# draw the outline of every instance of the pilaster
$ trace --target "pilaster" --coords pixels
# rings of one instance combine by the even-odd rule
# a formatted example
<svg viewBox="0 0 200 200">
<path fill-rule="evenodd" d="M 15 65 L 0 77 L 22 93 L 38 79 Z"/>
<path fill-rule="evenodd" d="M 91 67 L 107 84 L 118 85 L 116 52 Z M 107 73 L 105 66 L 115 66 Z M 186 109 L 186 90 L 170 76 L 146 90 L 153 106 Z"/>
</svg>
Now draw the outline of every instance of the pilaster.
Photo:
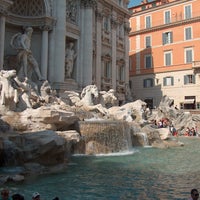
<svg viewBox="0 0 200 200">
<path fill-rule="evenodd" d="M 9 6 L 13 4 L 13 2 L 8 0 L 0 0 L 0 32 L 1 30 L 0 39 L 0 70 L 4 69 L 3 68 L 4 60 L 4 49 L 5 33 L 5 23 L 7 14 L 7 10 Z"/>
</svg>

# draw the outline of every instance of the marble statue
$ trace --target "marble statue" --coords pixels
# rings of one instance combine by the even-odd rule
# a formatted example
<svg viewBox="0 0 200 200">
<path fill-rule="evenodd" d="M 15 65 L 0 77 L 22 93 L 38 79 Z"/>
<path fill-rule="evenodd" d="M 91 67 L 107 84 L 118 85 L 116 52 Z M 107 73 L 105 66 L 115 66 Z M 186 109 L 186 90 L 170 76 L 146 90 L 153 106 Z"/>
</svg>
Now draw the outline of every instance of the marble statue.
<svg viewBox="0 0 200 200">
<path fill-rule="evenodd" d="M 1 70 L 0 73 L 1 92 L 1 96 L 0 105 L 3 105 L 9 109 L 14 110 L 16 108 L 16 104 L 18 101 L 18 89 L 17 91 L 18 86 L 14 80 L 14 79 L 16 76 L 16 70 L 11 70 L 5 71 L 7 70 Z"/>
<path fill-rule="evenodd" d="M 116 96 L 115 95 L 115 90 L 113 89 L 108 90 L 110 91 L 102 91 L 98 92 L 100 93 L 100 104 L 104 107 L 109 108 L 113 106 L 117 106 L 118 105 L 118 101 Z"/>
<path fill-rule="evenodd" d="M 18 74 L 18 76 L 24 78 L 24 80 L 27 76 L 30 80 L 34 70 L 37 75 L 37 77 L 39 80 L 43 80 L 42 76 L 39 69 L 38 63 L 34 57 L 31 50 L 31 39 L 33 30 L 31 27 L 27 27 L 24 31 L 24 33 L 18 33 L 13 36 L 10 43 L 13 48 L 17 50 L 18 54 L 17 55 L 18 62 L 20 67 Z"/>
<path fill-rule="evenodd" d="M 66 78 L 72 78 L 72 74 L 74 66 L 74 60 L 76 59 L 77 55 L 74 49 L 74 43 L 72 42 L 70 42 L 68 47 L 66 49 L 65 64 L 65 74 Z"/>
<path fill-rule="evenodd" d="M 42 84 L 40 89 L 41 97 L 46 103 L 53 103 L 55 101 L 56 97 L 56 91 L 54 91 L 51 87 L 50 82 L 49 84 L 48 80 L 47 80 L 42 83 L 44 84 Z"/>
</svg>

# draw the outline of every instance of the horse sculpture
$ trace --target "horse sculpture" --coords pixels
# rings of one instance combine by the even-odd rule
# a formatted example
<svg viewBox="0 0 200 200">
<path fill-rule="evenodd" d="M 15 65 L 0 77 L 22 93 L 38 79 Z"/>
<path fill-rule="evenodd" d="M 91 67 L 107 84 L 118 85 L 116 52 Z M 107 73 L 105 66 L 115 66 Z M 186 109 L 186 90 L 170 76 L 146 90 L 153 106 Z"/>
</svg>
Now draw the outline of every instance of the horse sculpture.
<svg viewBox="0 0 200 200">
<path fill-rule="evenodd" d="M 98 89 L 96 85 L 89 85 L 85 87 L 82 91 L 81 96 L 81 100 L 80 102 L 84 104 L 82 105 L 89 106 L 93 106 L 95 101 L 95 98 L 98 98 Z"/>
<path fill-rule="evenodd" d="M 68 101 L 70 105 L 74 105 L 76 107 L 81 107 L 88 111 L 95 111 L 99 112 L 103 114 L 105 114 L 107 113 L 107 109 L 105 108 L 100 104 L 96 103 L 98 99 L 99 95 L 99 93 L 98 89 L 96 85 L 87 85 L 82 91 L 80 97 L 79 94 L 72 91 L 67 91 L 63 94 L 65 94 L 65 100 L 63 101 Z"/>
</svg>

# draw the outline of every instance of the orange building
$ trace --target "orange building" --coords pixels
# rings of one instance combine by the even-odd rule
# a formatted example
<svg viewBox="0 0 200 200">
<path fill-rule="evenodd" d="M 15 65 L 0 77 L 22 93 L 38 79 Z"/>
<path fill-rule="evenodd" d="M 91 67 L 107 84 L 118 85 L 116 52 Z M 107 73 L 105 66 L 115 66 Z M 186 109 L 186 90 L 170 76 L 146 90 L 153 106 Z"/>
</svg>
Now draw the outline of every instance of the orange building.
<svg viewBox="0 0 200 200">
<path fill-rule="evenodd" d="M 155 0 L 148 3 L 148 0 L 144 0 L 137 6 L 129 8 L 132 13 L 130 20 L 131 31 L 129 36 L 130 46 L 129 54 L 130 58 L 130 86 L 134 99 L 140 99 L 147 102 L 150 107 L 157 107 L 162 97 L 166 95 L 174 100 L 174 105 L 182 109 L 200 109 L 200 0 Z"/>
</svg>

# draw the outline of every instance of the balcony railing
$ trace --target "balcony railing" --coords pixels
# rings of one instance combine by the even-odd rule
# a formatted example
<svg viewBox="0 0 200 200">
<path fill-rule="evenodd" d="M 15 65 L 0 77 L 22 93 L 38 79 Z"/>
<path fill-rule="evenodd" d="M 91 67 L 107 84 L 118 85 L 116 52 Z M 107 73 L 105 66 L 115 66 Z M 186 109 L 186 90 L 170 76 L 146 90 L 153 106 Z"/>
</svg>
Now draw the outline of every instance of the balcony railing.
<svg viewBox="0 0 200 200">
<path fill-rule="evenodd" d="M 200 67 L 200 61 L 193 61 L 192 66 L 193 69 L 199 69 Z"/>
</svg>

